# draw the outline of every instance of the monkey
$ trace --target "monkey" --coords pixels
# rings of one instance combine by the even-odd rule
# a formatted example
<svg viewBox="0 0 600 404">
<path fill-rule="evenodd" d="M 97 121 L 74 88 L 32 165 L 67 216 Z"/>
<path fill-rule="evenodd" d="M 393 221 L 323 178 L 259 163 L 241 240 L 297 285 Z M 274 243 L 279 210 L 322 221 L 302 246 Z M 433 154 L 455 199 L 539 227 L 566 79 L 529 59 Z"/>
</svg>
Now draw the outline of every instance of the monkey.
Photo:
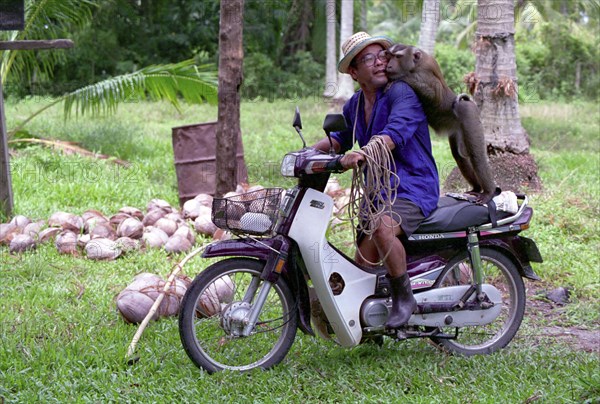
<svg viewBox="0 0 600 404">
<path fill-rule="evenodd" d="M 390 80 L 401 80 L 405 82 L 414 90 L 421 102 L 429 125 L 440 135 L 447 135 L 449 139 L 450 149 L 462 175 L 474 189 L 468 192 L 474 194 L 478 203 L 488 203 L 496 193 L 496 188 L 488 162 L 483 127 L 480 120 L 478 107 L 472 99 L 466 94 L 457 95 L 448 87 L 438 64 L 434 58 L 425 52 L 415 47 L 402 44 L 395 44 L 385 51 L 386 57 L 388 61 L 386 73 Z"/>
</svg>

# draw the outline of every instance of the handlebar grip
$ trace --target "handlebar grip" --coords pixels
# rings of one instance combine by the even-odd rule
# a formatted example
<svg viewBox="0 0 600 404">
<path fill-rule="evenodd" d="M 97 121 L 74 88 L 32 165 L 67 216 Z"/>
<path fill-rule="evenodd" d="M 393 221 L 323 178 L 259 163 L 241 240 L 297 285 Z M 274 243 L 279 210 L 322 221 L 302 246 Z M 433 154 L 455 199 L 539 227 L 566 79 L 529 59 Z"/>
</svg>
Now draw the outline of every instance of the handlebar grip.
<svg viewBox="0 0 600 404">
<path fill-rule="evenodd" d="M 343 156 L 340 156 L 332 160 L 326 164 L 326 171 L 331 172 L 337 173 L 341 173 L 345 171 L 344 168 L 341 163 L 341 160 Z"/>
</svg>

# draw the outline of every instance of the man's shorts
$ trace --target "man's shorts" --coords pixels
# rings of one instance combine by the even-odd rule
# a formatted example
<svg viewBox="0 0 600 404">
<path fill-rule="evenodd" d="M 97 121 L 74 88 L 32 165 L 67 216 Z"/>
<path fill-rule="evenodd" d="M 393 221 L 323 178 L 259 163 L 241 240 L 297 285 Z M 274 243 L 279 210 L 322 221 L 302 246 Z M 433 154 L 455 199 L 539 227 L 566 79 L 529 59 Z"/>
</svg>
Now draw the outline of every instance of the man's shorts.
<svg viewBox="0 0 600 404">
<path fill-rule="evenodd" d="M 409 237 L 419 226 L 425 218 L 419 206 L 418 206 L 413 202 L 407 199 L 401 198 L 397 198 L 392 207 L 392 214 L 387 210 L 386 214 L 396 221 L 400 221 L 400 226 L 403 233 L 403 237 Z M 357 233 L 357 243 L 359 246 L 366 235 L 359 230 Z"/>
</svg>

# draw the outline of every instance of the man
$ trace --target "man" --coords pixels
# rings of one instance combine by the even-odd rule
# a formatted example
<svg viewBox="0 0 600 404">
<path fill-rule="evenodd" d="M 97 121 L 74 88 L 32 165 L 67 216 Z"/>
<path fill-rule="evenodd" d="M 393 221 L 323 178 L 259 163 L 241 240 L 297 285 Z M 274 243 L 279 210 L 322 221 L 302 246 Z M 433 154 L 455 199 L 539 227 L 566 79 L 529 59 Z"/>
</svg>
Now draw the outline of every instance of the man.
<svg viewBox="0 0 600 404">
<path fill-rule="evenodd" d="M 388 80 L 385 73 L 387 64 L 385 50 L 393 43 L 388 37 L 373 37 L 363 32 L 358 32 L 346 40 L 342 47 L 343 56 L 338 65 L 338 70 L 351 76 L 361 87 L 344 106 L 343 111 L 349 130 L 332 134 L 334 149 L 340 154 L 352 149 L 353 137 L 362 148 L 375 135 L 382 136 L 391 151 L 400 183 L 392 184 L 397 190 L 397 199 L 392 207 L 393 217 L 383 216 L 379 226 L 370 238 L 357 235 L 359 253 L 356 259 L 361 265 L 367 262 L 360 257 L 372 262 L 382 260 L 387 269 L 391 287 L 392 309 L 385 326 L 389 329 L 395 329 L 407 323 L 417 305 L 412 293 L 409 276 L 406 271 L 406 252 L 398 236 L 409 237 L 422 221 L 436 208 L 439 196 L 439 181 L 436 165 L 432 155 L 430 137 L 426 118 L 421 105 L 414 91 L 405 82 L 397 82 L 385 91 Z M 364 156 L 354 151 L 343 157 L 340 162 L 344 169 L 358 167 L 364 160 Z M 323 139 L 316 144 L 315 148 L 325 151 L 329 150 L 329 140 Z"/>
</svg>

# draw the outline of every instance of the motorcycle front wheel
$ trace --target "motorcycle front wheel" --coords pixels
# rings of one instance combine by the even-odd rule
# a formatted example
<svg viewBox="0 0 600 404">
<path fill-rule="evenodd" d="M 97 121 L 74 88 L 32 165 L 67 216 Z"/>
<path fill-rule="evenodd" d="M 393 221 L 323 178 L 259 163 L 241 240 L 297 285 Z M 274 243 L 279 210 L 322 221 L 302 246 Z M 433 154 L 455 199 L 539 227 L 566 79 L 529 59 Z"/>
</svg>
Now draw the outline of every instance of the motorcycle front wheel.
<svg viewBox="0 0 600 404">
<path fill-rule="evenodd" d="M 493 353 L 504 347 L 512 340 L 519 328 L 524 314 L 526 297 L 523 281 L 514 263 L 506 256 L 498 251 L 486 248 L 481 248 L 480 252 L 483 268 L 483 283 L 491 284 L 499 290 L 502 296 L 502 305 L 500 314 L 495 320 L 486 325 L 456 328 L 452 327 L 445 327 L 440 329 L 444 334 L 457 336 L 452 339 L 431 337 L 432 341 L 441 348 L 452 353 L 468 356 Z M 473 275 L 468 253 L 464 252 L 455 257 L 447 264 L 434 286 L 441 287 L 471 284 Z"/>
<path fill-rule="evenodd" d="M 195 365 L 211 373 L 226 369 L 244 371 L 256 368 L 267 369 L 281 362 L 293 344 L 296 333 L 298 317 L 295 300 L 283 278 L 272 285 L 255 326 L 247 336 L 242 335 L 246 320 L 264 283 L 260 278 L 265 262 L 247 258 L 232 258 L 214 263 L 196 277 L 183 298 L 179 318 L 179 332 L 184 349 Z"/>
</svg>

